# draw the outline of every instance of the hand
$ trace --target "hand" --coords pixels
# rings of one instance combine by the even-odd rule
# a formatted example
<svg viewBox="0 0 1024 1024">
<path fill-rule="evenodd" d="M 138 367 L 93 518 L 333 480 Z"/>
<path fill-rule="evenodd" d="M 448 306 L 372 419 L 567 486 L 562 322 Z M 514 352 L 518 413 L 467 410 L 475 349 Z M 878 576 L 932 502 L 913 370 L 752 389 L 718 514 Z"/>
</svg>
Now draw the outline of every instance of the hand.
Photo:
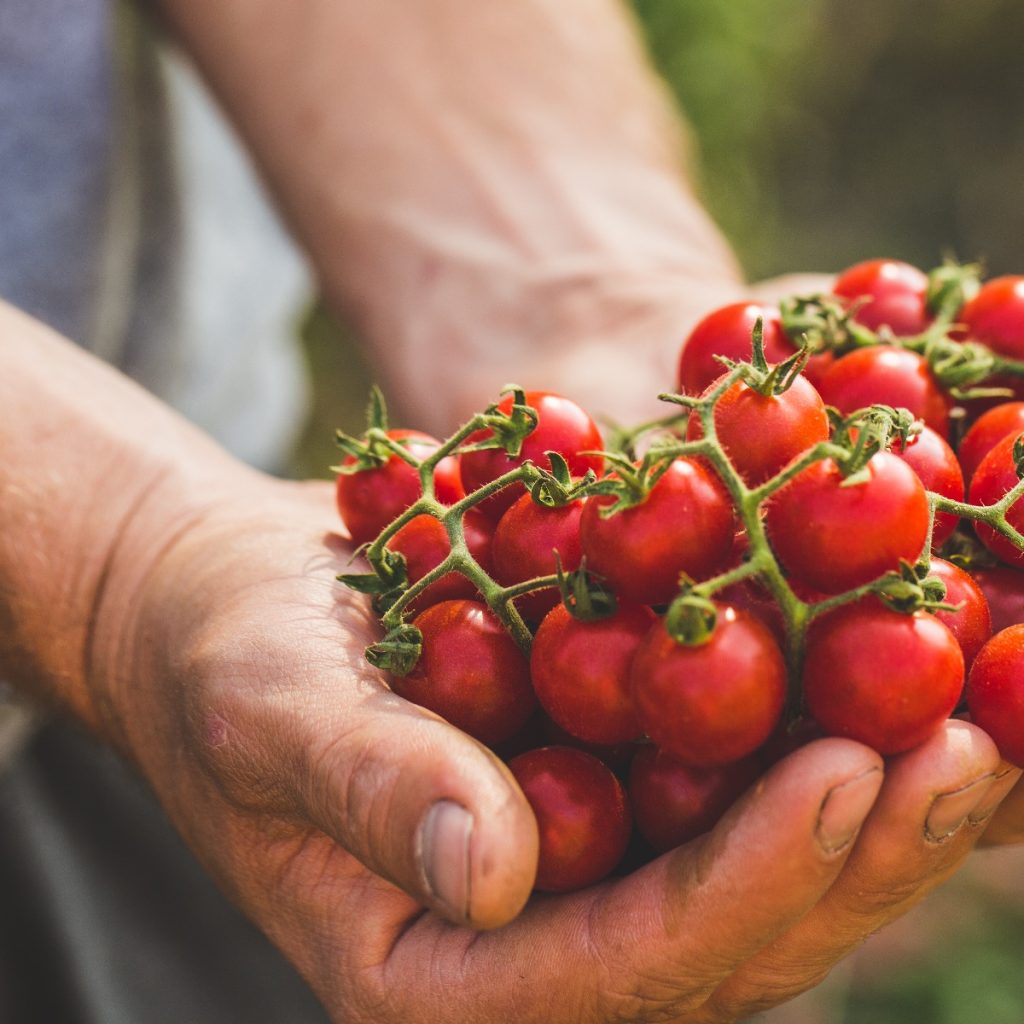
<svg viewBox="0 0 1024 1024">
<path fill-rule="evenodd" d="M 504 767 L 487 750 L 432 715 L 393 696 L 360 654 L 374 630 L 364 606 L 333 581 L 349 559 L 347 544 L 330 532 L 334 517 L 329 487 L 275 483 L 246 473 L 233 496 L 186 518 L 172 504 L 158 517 L 141 510 L 115 558 L 95 637 L 92 679 L 109 728 L 138 761 L 176 824 L 226 890 L 292 959 L 338 1021 L 730 1021 L 793 996 L 820 980 L 835 961 L 953 872 L 974 845 L 997 789 L 988 787 L 1000 761 L 986 735 L 956 721 L 921 749 L 887 762 L 852 741 L 820 740 L 779 763 L 713 832 L 630 875 L 573 895 L 527 899 L 535 866 L 536 832 L 531 813 Z M 161 547 L 156 521 L 186 523 Z M 142 574 L 142 552 L 161 554 Z"/>
</svg>

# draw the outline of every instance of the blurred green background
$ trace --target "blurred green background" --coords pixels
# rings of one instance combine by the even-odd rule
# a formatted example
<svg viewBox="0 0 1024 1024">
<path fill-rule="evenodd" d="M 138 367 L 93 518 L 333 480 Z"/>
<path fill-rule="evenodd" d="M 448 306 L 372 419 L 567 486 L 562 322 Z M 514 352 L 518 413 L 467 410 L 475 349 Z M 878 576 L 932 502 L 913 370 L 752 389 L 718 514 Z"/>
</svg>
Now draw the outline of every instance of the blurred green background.
<svg viewBox="0 0 1024 1024">
<path fill-rule="evenodd" d="M 863 258 L 886 254 L 933 267 L 945 253 L 984 261 L 990 274 L 1024 270 L 1024 4 L 1001 0 L 694 0 L 634 0 L 656 64 L 677 96 L 692 128 L 699 186 L 710 211 L 733 243 L 751 279 L 797 270 L 835 270 Z M 965 881 L 931 900 L 904 925 L 877 938 L 824 989 L 767 1019 L 796 1024 L 1024 1024 L 1024 859 L 1000 854 L 974 865 Z M 306 342 L 319 379 L 332 381 L 331 393 L 320 393 L 296 470 L 320 477 L 335 455 L 330 439 L 336 425 L 358 432 L 370 377 L 352 349 L 338 343 L 342 330 L 319 310 L 306 322 Z"/>
</svg>

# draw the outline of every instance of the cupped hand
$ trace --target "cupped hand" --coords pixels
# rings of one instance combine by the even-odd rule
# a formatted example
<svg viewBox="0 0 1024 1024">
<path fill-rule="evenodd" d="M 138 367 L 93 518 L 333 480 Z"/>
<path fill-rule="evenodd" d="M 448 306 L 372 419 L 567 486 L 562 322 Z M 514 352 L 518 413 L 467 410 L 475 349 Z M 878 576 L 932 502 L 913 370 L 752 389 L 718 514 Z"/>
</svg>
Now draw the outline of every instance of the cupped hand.
<svg viewBox="0 0 1024 1024">
<path fill-rule="evenodd" d="M 816 983 L 840 957 L 950 874 L 970 851 L 1010 776 L 992 784 L 1000 759 L 984 733 L 955 721 L 924 747 L 884 764 L 874 752 L 846 740 L 822 740 L 803 748 L 772 769 L 713 832 L 625 876 L 565 897 L 530 896 L 538 839 L 532 814 L 504 766 L 490 752 L 438 718 L 396 697 L 361 655 L 375 628 L 364 603 L 334 582 L 351 561 L 350 545 L 331 530 L 334 517 L 328 486 L 286 484 L 244 474 L 231 500 L 217 499 L 158 541 L 150 528 L 131 530 L 112 566 L 93 649 L 95 686 L 108 729 L 139 764 L 179 829 L 223 887 L 297 965 L 336 1020 L 355 1021 L 728 1021 L 780 1002 Z"/>
</svg>

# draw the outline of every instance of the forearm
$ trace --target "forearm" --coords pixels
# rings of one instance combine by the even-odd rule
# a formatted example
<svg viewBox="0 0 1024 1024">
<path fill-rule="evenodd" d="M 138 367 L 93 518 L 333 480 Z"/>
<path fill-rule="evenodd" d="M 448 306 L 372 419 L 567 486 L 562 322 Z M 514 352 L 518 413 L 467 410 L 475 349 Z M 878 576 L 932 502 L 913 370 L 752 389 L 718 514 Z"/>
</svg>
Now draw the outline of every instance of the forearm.
<svg viewBox="0 0 1024 1024">
<path fill-rule="evenodd" d="M 102 601 L 127 600 L 132 577 L 144 573 L 164 537 L 180 525 L 174 518 L 196 512 L 244 470 L 204 436 L 135 385 L 26 316 L 0 302 L 0 674 L 41 698 L 69 709 L 95 727 L 102 727 L 90 676 L 93 670 L 92 631 Z M 114 550 L 141 520 L 151 520 L 151 545 L 140 545 L 112 581 Z"/>
<path fill-rule="evenodd" d="M 380 357 L 380 370 L 419 422 L 436 427 L 480 404 L 510 377 L 528 386 L 556 384 L 571 364 L 579 374 L 580 348 L 601 347 L 606 379 L 641 374 L 636 344 L 622 343 L 624 325 L 644 325 L 656 388 L 668 386 L 680 329 L 693 312 L 735 292 L 738 276 L 730 254 L 685 183 L 679 122 L 645 60 L 628 18 L 615 0 L 534 0 L 528 3 L 384 0 L 371 4 L 334 0 L 162 0 L 162 6 L 241 127 L 322 275 L 325 291 L 352 314 Z M 606 385 L 594 380 L 595 401 L 609 403 Z"/>
</svg>

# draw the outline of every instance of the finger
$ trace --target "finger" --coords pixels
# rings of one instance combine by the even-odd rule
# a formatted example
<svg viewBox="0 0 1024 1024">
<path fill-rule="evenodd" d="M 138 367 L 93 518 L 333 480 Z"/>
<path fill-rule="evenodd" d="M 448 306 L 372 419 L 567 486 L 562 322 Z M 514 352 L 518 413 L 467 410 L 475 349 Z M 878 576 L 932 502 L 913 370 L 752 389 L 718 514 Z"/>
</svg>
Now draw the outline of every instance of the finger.
<svg viewBox="0 0 1024 1024">
<path fill-rule="evenodd" d="M 458 993 L 447 992 L 452 1018 L 540 1020 L 630 1020 L 663 1019 L 701 1004 L 728 973 L 805 914 L 831 885 L 881 784 L 882 760 L 866 747 L 844 740 L 831 740 L 806 748 L 772 770 L 733 810 L 711 835 L 665 856 L 625 878 L 572 896 L 534 901 L 527 913 L 500 931 L 483 935 L 467 948 L 459 935 L 439 935 L 431 921 L 418 922 L 395 946 L 388 968 L 393 979 L 415 970 L 426 945 L 436 953 L 449 941 L 474 1005 L 458 1006 Z M 536 1018 L 503 999 L 521 990 L 522 976 L 533 978 L 539 990 L 555 993 Z M 417 987 L 418 998 L 429 998 L 430 986 Z"/>
<path fill-rule="evenodd" d="M 368 637 L 339 637 L 336 623 L 289 612 L 287 583 L 271 622 L 247 609 L 225 628 L 193 655 L 191 673 L 203 680 L 188 711 L 197 753 L 223 791 L 237 804 L 259 813 L 286 816 L 325 832 L 368 867 L 450 920 L 483 928 L 498 926 L 518 914 L 529 895 L 535 873 L 538 839 L 534 816 L 507 769 L 489 751 L 433 714 L 394 696 L 361 654 Z M 359 601 L 342 597 L 352 605 L 339 613 L 350 624 L 360 612 Z"/>
<path fill-rule="evenodd" d="M 933 738 L 915 750 L 890 760 L 881 793 L 841 874 L 820 904 L 791 930 L 739 970 L 716 993 L 701 1021 L 730 1021 L 789 999 L 820 981 L 830 968 L 872 933 L 906 911 L 951 874 L 959 866 L 975 844 L 986 820 L 1014 780 L 1007 775 L 995 784 L 1000 765 L 999 754 L 986 734 L 966 723 L 951 721 Z"/>
<path fill-rule="evenodd" d="M 985 829 L 978 845 L 989 846 L 1018 844 L 1024 842 L 1024 783 L 1020 782 L 1019 768 L 1003 760 L 997 772 L 997 781 L 1008 781 L 1012 783 L 1009 792 L 996 809 Z"/>
</svg>

